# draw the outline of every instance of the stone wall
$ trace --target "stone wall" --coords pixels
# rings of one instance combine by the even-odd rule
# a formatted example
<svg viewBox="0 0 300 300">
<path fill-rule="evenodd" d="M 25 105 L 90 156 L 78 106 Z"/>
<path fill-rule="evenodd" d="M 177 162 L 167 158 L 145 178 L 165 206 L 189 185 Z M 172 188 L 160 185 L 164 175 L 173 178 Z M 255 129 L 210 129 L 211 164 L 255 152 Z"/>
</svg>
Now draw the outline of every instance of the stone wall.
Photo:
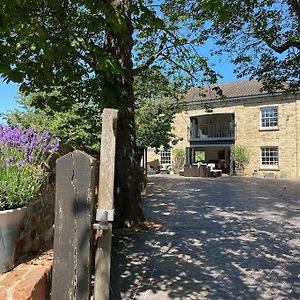
<svg viewBox="0 0 300 300">
<path fill-rule="evenodd" d="M 278 95 L 276 96 L 247 98 L 232 100 L 218 100 L 213 103 L 213 113 L 234 113 L 236 126 L 236 138 L 235 143 L 247 145 L 250 149 L 251 155 L 250 163 L 246 168 L 246 175 L 251 175 L 255 169 L 262 175 L 268 172 L 273 172 L 277 176 L 284 174 L 291 178 L 300 177 L 300 98 L 295 95 Z M 184 139 L 174 147 L 184 149 L 189 146 L 189 135 L 190 117 L 195 116 L 209 114 L 202 108 L 201 104 L 195 104 L 185 112 L 177 115 L 174 124 L 174 134 Z M 278 130 L 260 130 L 260 107 L 274 105 L 278 106 L 278 113 L 279 123 Z M 260 165 L 260 148 L 264 146 L 278 146 L 279 150 L 279 169 L 275 171 L 273 170 L 262 169 Z"/>
<path fill-rule="evenodd" d="M 17 261 L 21 261 L 24 257 L 30 254 L 38 252 L 42 250 L 50 249 L 53 245 L 54 219 L 55 195 L 55 185 L 52 179 L 52 182 L 50 182 L 43 187 L 40 193 L 28 206 L 24 221 L 21 228 L 17 244 L 16 255 Z"/>
</svg>

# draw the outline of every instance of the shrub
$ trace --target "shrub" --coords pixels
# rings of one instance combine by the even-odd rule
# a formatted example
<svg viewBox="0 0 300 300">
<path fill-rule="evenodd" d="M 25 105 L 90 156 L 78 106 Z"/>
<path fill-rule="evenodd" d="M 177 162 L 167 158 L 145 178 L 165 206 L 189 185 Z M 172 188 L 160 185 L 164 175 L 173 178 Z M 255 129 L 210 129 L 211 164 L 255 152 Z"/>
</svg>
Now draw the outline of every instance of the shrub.
<svg viewBox="0 0 300 300">
<path fill-rule="evenodd" d="M 173 168 L 176 170 L 181 170 L 183 167 L 184 166 L 185 152 L 183 149 L 178 149 L 180 148 L 173 150 Z"/>
<path fill-rule="evenodd" d="M 38 132 L 33 129 L 27 129 L 24 133 L 21 129 L 5 126 L 0 126 L 0 210 L 10 209 L 25 206 L 38 192 L 47 174 L 47 163 L 53 153 L 57 151 L 60 143 L 57 139 L 53 139 L 51 133 L 46 131 Z"/>
<path fill-rule="evenodd" d="M 250 152 L 246 145 L 238 145 L 238 144 L 231 147 L 231 158 L 235 163 L 236 168 L 240 170 L 244 170 L 245 166 L 249 163 L 250 159 Z"/>
</svg>

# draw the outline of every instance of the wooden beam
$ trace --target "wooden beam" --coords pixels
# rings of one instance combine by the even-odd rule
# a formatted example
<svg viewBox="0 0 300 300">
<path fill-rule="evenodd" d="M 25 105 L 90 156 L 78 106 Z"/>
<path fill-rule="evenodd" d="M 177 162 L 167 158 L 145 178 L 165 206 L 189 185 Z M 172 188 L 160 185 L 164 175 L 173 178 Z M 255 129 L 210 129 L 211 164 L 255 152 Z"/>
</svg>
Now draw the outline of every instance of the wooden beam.
<svg viewBox="0 0 300 300">
<path fill-rule="evenodd" d="M 117 121 L 118 111 L 113 109 L 104 109 L 102 119 L 102 127 L 101 144 L 100 159 L 99 180 L 98 209 L 103 210 L 112 210 L 114 206 L 114 187 L 115 165 L 115 157 Z M 108 229 L 98 233 L 96 253 L 95 256 L 95 279 L 94 300 L 108 300 L 109 298 L 110 275 L 111 253 L 112 229 L 112 224 L 108 223 Z"/>
</svg>

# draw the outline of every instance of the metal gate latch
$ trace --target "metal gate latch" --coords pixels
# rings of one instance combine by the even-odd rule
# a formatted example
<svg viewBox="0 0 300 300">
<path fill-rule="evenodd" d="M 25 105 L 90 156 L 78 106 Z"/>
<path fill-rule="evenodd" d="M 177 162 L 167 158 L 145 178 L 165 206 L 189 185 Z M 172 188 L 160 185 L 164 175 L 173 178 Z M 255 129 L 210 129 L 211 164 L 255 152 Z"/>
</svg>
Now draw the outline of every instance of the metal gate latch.
<svg viewBox="0 0 300 300">
<path fill-rule="evenodd" d="M 93 229 L 96 230 L 107 230 L 109 227 L 109 222 L 112 222 L 114 219 L 114 209 L 108 210 L 101 209 L 97 209 L 96 216 L 96 221 L 99 223 L 94 223 L 93 225 Z"/>
</svg>

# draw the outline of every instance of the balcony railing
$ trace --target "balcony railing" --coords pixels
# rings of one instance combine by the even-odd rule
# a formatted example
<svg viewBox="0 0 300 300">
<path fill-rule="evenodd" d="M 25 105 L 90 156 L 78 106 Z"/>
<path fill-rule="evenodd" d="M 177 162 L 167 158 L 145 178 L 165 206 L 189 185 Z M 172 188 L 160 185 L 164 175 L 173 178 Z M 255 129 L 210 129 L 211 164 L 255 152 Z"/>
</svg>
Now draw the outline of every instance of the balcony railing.
<svg viewBox="0 0 300 300">
<path fill-rule="evenodd" d="M 232 122 L 228 122 L 224 123 L 220 123 L 204 124 L 200 124 L 197 126 L 191 128 L 191 140 L 221 140 L 234 139 L 235 137 L 234 123 Z"/>
</svg>

